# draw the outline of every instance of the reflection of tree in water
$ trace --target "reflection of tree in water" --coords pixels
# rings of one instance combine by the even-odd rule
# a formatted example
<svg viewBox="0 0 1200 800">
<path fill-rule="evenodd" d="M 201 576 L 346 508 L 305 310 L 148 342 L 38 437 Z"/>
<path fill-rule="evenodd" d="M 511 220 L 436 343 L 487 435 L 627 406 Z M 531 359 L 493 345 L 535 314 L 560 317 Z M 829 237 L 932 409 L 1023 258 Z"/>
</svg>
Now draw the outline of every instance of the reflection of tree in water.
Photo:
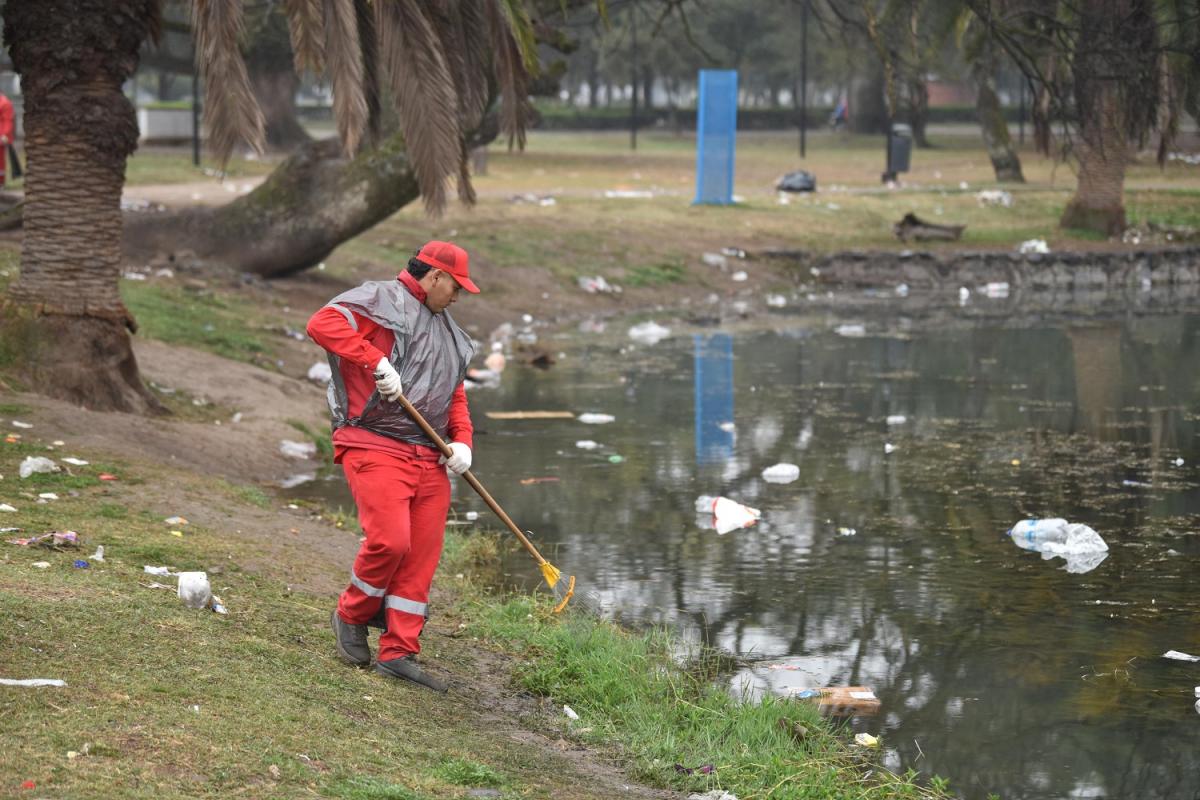
<svg viewBox="0 0 1200 800">
<path fill-rule="evenodd" d="M 1200 785 L 1176 721 L 1179 703 L 1154 693 L 1164 678 L 1138 662 L 1176 646 L 1196 609 L 1181 562 L 1163 555 L 1164 514 L 1196 516 L 1197 493 L 1127 488 L 1122 480 L 1158 481 L 1164 452 L 1181 450 L 1190 463 L 1195 453 L 1197 385 L 1183 365 L 1195 362 L 1195 321 L 1155 321 L 1122 328 L 964 331 L 905 339 L 841 339 L 759 335 L 735 341 L 736 456 L 730 463 L 695 467 L 691 348 L 666 345 L 613 359 L 611 352 L 590 352 L 588 374 L 561 367 L 517 380 L 503 406 L 608 411 L 619 418 L 614 425 L 551 436 L 522 436 L 504 463 L 524 476 L 563 463 L 563 482 L 533 487 L 517 507 L 536 509 L 539 539 L 557 543 L 556 560 L 602 591 L 619 615 L 694 627 L 704 643 L 759 657 L 802 656 L 829 683 L 874 685 L 884 702 L 883 733 L 907 765 L 949 776 L 968 795 L 1059 797 L 1085 790 L 1105 796 L 1196 796 Z M 1011 544 L 1003 532 L 1020 517 L 1053 514 L 1091 523 L 1115 549 L 1109 561 L 1088 575 L 1070 575 Z M 756 527 L 722 536 L 697 526 L 693 503 L 699 493 L 720 494 L 769 510 Z M 618 468 L 565 451 L 574 436 L 595 438 L 628 459 Z M 780 460 L 800 465 L 801 481 L 786 487 L 766 485 L 760 470 Z M 889 428 L 886 416 L 905 414 L 907 423 Z M 1110 676 L 1118 668 L 1130 669 L 1128 680 Z"/>
</svg>

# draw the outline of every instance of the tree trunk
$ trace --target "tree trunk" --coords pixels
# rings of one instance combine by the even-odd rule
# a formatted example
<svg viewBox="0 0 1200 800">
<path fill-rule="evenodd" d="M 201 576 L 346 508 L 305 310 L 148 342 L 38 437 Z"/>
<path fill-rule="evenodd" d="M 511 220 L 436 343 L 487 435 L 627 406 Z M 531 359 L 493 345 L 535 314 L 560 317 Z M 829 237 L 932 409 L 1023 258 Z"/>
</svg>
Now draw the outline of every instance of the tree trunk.
<svg viewBox="0 0 1200 800">
<path fill-rule="evenodd" d="M 1090 126 L 1094 131 L 1082 131 L 1074 146 L 1079 168 L 1076 192 L 1064 210 L 1060 223 L 1060 227 L 1089 230 L 1109 236 L 1120 235 L 1127 225 L 1123 203 L 1123 183 L 1128 154 L 1126 137 L 1119 124 L 1110 119 L 1095 120 Z"/>
<path fill-rule="evenodd" d="M 870 60 L 866 77 L 856 82 L 853 99 L 851 99 L 849 125 L 851 130 L 857 133 L 886 133 L 888 115 L 885 96 L 885 81 L 883 65 L 876 59 Z"/>
<path fill-rule="evenodd" d="M 92 408 L 143 413 L 163 410 L 141 381 L 129 336 L 136 324 L 121 299 L 118 287 L 122 222 L 119 204 L 127 156 L 136 148 L 138 132 L 133 109 L 120 88 L 137 67 L 139 47 L 158 18 L 158 0 L 134 0 L 116 5 L 102 0 L 10 0 L 4 7 L 5 37 L 26 98 L 24 118 L 28 167 L 20 275 L 10 289 L 4 311 L 7 322 L 24 326 L 34 349 L 26 352 L 25 370 L 35 391 Z"/>
<path fill-rule="evenodd" d="M 1115 81 L 1103 73 L 1094 73 L 1091 79 L 1094 83 L 1088 88 L 1090 104 L 1087 113 L 1080 113 L 1078 135 L 1073 145 L 1079 168 L 1076 192 L 1066 207 L 1060 220 L 1060 227 L 1090 230 L 1110 237 L 1124 232 L 1126 220 L 1123 204 L 1123 180 L 1129 157 L 1128 137 L 1122 112 L 1120 91 Z"/>
<path fill-rule="evenodd" d="M 907 104 L 909 123 L 911 128 L 914 145 L 919 148 L 928 149 L 931 145 L 927 137 L 928 101 L 928 89 L 922 74 L 914 73 L 909 75 Z"/>
<path fill-rule="evenodd" d="M 260 187 L 222 207 L 190 209 L 166 215 L 147 215 L 128 221 L 124 246 L 129 257 L 142 257 L 165 252 L 191 251 L 201 259 L 265 277 L 282 277 L 314 266 L 343 242 L 369 228 L 420 196 L 418 186 L 401 134 L 395 134 L 375 148 L 365 150 L 352 160 L 344 159 L 337 139 L 315 141 L 303 146 L 276 169 Z"/>
<path fill-rule="evenodd" d="M 976 108 L 981 127 L 982 137 L 994 170 L 998 182 L 1025 183 L 1019 158 L 1013 147 L 1006 120 L 994 87 L 994 73 L 990 65 L 982 63 L 974 66 L 972 70 L 976 85 L 977 93 Z"/>
<path fill-rule="evenodd" d="M 337 139 L 311 141 L 278 166 L 260 187 L 222 207 L 189 209 L 166 214 L 133 216 L 126 221 L 124 243 L 126 258 L 146 260 L 163 253 L 182 253 L 239 271 L 271 278 L 295 274 L 319 263 L 339 245 L 378 223 L 419 197 L 419 188 L 401 134 L 394 131 L 373 148 L 365 148 L 353 159 L 345 159 Z M 499 135 L 499 115 L 494 111 L 486 115 L 479 128 L 468 135 L 465 146 L 469 152 L 482 150 Z"/>
<path fill-rule="evenodd" d="M 252 89 L 265 118 L 266 142 L 269 148 L 282 151 L 290 151 L 299 145 L 312 139 L 300 123 L 296 114 L 295 95 L 300 82 L 289 61 L 280 70 L 268 64 L 260 64 L 249 58 L 247 66 Z"/>
</svg>

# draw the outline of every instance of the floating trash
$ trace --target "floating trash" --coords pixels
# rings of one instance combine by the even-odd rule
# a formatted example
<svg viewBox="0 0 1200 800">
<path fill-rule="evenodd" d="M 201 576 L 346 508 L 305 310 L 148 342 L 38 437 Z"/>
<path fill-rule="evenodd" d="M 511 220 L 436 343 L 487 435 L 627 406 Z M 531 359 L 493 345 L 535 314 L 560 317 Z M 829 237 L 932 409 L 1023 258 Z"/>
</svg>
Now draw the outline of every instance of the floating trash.
<svg viewBox="0 0 1200 800">
<path fill-rule="evenodd" d="M 1083 574 L 1094 569 L 1108 557 L 1108 546 L 1101 536 L 1086 524 L 1070 523 L 1061 518 L 1031 519 L 1018 522 L 1007 533 L 1019 547 L 1041 553 L 1045 560 L 1061 556 L 1066 562 L 1065 571 L 1076 574 Z"/>
<path fill-rule="evenodd" d="M 615 417 L 608 414 L 586 412 L 578 415 L 577 420 L 585 424 L 606 424 L 615 421 Z"/>
<path fill-rule="evenodd" d="M 669 328 L 660 325 L 653 321 L 647 321 L 633 326 L 627 331 L 630 338 L 642 344 L 653 345 L 670 336 L 671 332 Z"/>
<path fill-rule="evenodd" d="M 772 466 L 765 468 L 762 473 L 762 478 L 769 483 L 780 484 L 786 484 L 794 481 L 798 479 L 800 474 L 800 469 L 797 465 L 789 463 L 779 463 Z"/>
</svg>

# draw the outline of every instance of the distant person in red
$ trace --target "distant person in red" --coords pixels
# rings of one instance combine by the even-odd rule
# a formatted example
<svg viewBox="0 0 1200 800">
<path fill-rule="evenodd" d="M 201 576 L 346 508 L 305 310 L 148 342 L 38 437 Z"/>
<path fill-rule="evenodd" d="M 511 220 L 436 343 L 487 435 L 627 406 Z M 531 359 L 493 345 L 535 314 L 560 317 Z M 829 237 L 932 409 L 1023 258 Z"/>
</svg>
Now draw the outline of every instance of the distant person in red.
<svg viewBox="0 0 1200 800">
<path fill-rule="evenodd" d="M 7 153 L 14 136 L 14 110 L 11 102 L 4 94 L 0 92 L 0 188 L 7 183 Z"/>
</svg>

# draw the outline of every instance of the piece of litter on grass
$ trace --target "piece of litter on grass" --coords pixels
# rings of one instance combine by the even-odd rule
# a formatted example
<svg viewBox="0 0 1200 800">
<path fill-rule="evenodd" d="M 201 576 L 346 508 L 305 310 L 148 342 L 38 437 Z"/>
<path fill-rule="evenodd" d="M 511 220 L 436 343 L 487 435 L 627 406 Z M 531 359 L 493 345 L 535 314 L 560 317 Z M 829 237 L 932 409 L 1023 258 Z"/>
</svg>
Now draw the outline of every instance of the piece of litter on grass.
<svg viewBox="0 0 1200 800">
<path fill-rule="evenodd" d="M 59 498 L 57 494 L 52 492 L 45 492 L 38 495 L 38 499 L 51 500 L 58 500 Z"/>
<path fill-rule="evenodd" d="M 166 524 L 174 526 L 187 525 L 188 521 L 184 518 L 180 516 L 172 516 L 163 520 Z"/>
<path fill-rule="evenodd" d="M 34 425 L 17 420 L 12 420 L 12 425 L 15 427 L 25 429 L 30 429 Z"/>
<path fill-rule="evenodd" d="M 468 511 L 465 515 L 465 519 L 469 521 L 476 521 L 479 517 L 479 513 L 475 511 Z"/>
<path fill-rule="evenodd" d="M 17 509 L 11 505 L 6 503 L 0 503 L 0 512 L 7 512 L 11 513 L 17 511 Z"/>
<path fill-rule="evenodd" d="M 886 424 L 889 426 L 894 426 L 906 424 L 907 419 L 905 415 L 889 415 L 886 419 Z"/>
<path fill-rule="evenodd" d="M 299 442 L 291 440 L 281 440 L 279 449 L 281 454 L 287 457 L 301 460 L 315 457 L 317 452 L 316 444 L 313 442 Z"/>
<path fill-rule="evenodd" d="M 896 448 L 893 444 L 889 443 L 884 443 L 884 450 L 885 454 L 890 454 L 896 450 Z"/>
<path fill-rule="evenodd" d="M 596 442 L 592 440 L 580 440 L 575 442 L 575 446 L 580 449 L 590 450 L 598 448 L 600 445 Z"/>
<path fill-rule="evenodd" d="M 52 473 L 56 472 L 60 469 L 54 461 L 45 457 L 35 456 L 29 456 L 24 459 L 19 466 L 19 475 L 23 480 L 34 474 Z"/>
<path fill-rule="evenodd" d="M 174 536 L 179 537 L 183 537 L 184 533 L 180 530 L 170 530 L 169 533 Z"/>
<path fill-rule="evenodd" d="M 101 473 L 98 477 L 99 480 L 104 481 L 114 481 L 118 480 L 117 476 L 109 473 Z"/>
<path fill-rule="evenodd" d="M 1200 662 L 1200 656 L 1191 655 L 1189 654 L 1174 650 L 1170 650 L 1165 652 L 1162 657 L 1175 660 L 1194 662 Z"/>
<path fill-rule="evenodd" d="M 91 567 L 88 561 L 81 559 L 76 559 L 73 563 L 73 567 L 81 569 L 87 569 Z"/>
<path fill-rule="evenodd" d="M 43 561 L 36 562 L 32 562 L 32 566 L 39 569 L 46 569 L 51 566 L 49 562 Z"/>
<path fill-rule="evenodd" d="M 31 687 L 42 687 L 46 686 L 55 687 L 63 687 L 67 686 L 66 681 L 59 679 L 46 679 L 42 678 L 26 679 L 18 679 L 0 678 L 0 685 Z"/>
<path fill-rule="evenodd" d="M 60 459 L 65 463 L 75 466 L 84 466 L 89 465 L 89 462 L 85 460 L 73 457 L 65 457 Z"/>
<path fill-rule="evenodd" d="M 618 454 L 613 454 L 608 457 L 608 462 L 616 464 L 621 463 L 625 460 L 624 457 Z"/>
<path fill-rule="evenodd" d="M 104 562 L 104 545 L 99 545 L 94 553 L 89 558 L 93 561 L 100 562 Z"/>
<path fill-rule="evenodd" d="M 705 764 L 692 768 L 676 762 L 673 767 L 677 773 L 690 775 L 695 774 L 710 774 L 715 771 L 715 767 L 712 763 Z"/>
<path fill-rule="evenodd" d="M 564 714 L 569 718 L 573 720 L 577 720 L 581 717 L 568 705 L 564 705 L 563 708 Z"/>
<path fill-rule="evenodd" d="M 168 576 L 172 574 L 167 566 L 153 566 L 145 565 L 143 568 L 144 573 L 162 576 Z"/>
<path fill-rule="evenodd" d="M 879 740 L 878 738 L 867 733 L 857 733 L 854 738 L 855 743 L 861 746 L 872 748 L 879 747 Z"/>
</svg>

